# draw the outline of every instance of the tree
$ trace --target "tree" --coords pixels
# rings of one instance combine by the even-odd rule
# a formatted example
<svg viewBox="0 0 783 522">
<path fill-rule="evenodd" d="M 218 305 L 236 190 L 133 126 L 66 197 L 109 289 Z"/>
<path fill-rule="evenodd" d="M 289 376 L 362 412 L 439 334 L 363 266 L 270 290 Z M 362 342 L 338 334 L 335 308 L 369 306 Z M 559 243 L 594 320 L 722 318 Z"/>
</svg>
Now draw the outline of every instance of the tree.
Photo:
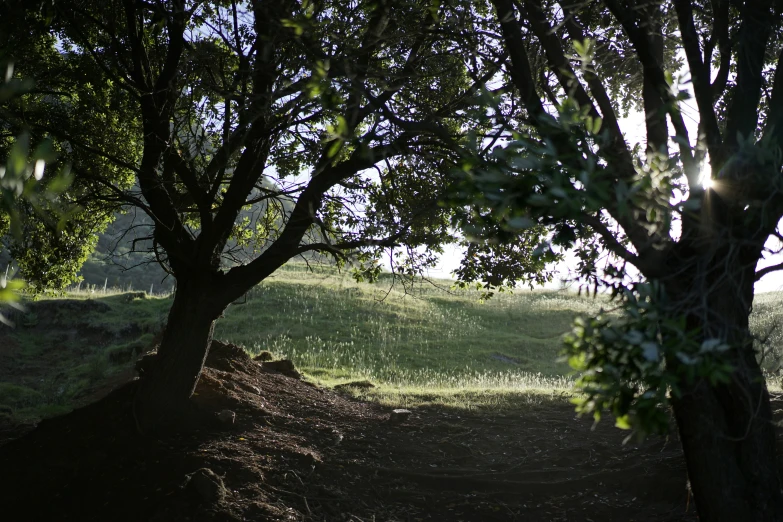
<svg viewBox="0 0 783 522">
<path fill-rule="evenodd" d="M 51 136 L 69 160 L 85 201 L 137 207 L 154 221 L 153 254 L 176 279 L 176 292 L 155 364 L 141 379 L 135 410 L 143 430 L 157 430 L 178 422 L 186 411 L 210 345 L 215 322 L 227 306 L 290 259 L 311 252 L 358 260 L 363 275 L 377 274 L 380 251 L 405 245 L 396 258 L 404 270 L 415 271 L 416 263 L 431 261 L 441 242 L 449 240 L 449 211 L 436 205 L 459 158 L 461 129 L 478 126 L 466 109 L 474 104 L 477 88 L 498 66 L 491 60 L 462 62 L 476 46 L 468 7 L 438 7 L 427 1 L 212 1 L 84 1 L 43 2 L 32 12 L 27 4 L 13 4 L 17 17 L 3 16 L 6 31 L 23 43 L 30 41 L 9 22 L 22 16 L 52 20 L 45 45 L 25 45 L 38 71 L 39 90 L 3 112 L 4 121 L 29 127 L 38 137 Z M 256 257 L 240 263 L 225 258 L 234 244 L 256 246 Z M 238 221 L 243 209 L 264 201 L 264 212 Z"/>
<path fill-rule="evenodd" d="M 509 54 L 503 74 L 495 78 L 495 96 L 490 106 L 497 127 L 505 132 L 498 146 L 466 167 L 460 201 L 476 203 L 475 220 L 486 235 L 509 242 L 529 227 L 547 227 L 551 236 L 538 252 L 576 250 L 582 279 L 595 289 L 608 288 L 620 299 L 623 317 L 581 318 L 568 341 L 568 356 L 581 375 L 582 411 L 611 410 L 619 425 L 647 432 L 666 430 L 668 405 L 673 408 L 700 517 L 703 521 L 783 520 L 783 501 L 775 451 L 775 434 L 768 392 L 749 326 L 755 281 L 783 265 L 757 269 L 758 262 L 767 254 L 780 252 L 780 221 L 783 216 L 782 166 L 783 124 L 783 4 L 769 0 L 747 1 L 709 0 L 567 2 L 492 0 L 493 14 L 484 19 L 484 34 Z M 629 147 L 617 120 L 635 106 L 644 113 L 647 140 L 645 148 Z M 689 82 L 698 111 L 698 136 L 689 135 L 682 106 L 689 97 L 685 85 Z M 712 188 L 703 188 L 702 171 L 708 156 Z M 690 77 L 678 78 L 683 55 Z"/>
<path fill-rule="evenodd" d="M 4 20 L 0 27 L 0 59 L 9 65 L 5 76 L 4 95 L 0 99 L 0 118 L 4 127 L 0 137 L 0 157 L 9 158 L 5 183 L 15 197 L 5 199 L 8 205 L 0 211 L 0 231 L 4 246 L 18 264 L 26 284 L 26 291 L 36 294 L 46 291 L 58 291 L 77 280 L 77 272 L 96 242 L 95 234 L 103 229 L 119 206 L 106 198 L 106 189 L 83 179 L 73 185 L 67 166 L 72 149 L 68 143 L 59 142 L 44 129 L 31 127 L 26 120 L 36 121 L 35 114 L 44 107 L 49 109 L 47 124 L 59 127 L 69 124 L 77 115 L 73 101 L 92 86 L 82 81 L 85 73 L 54 84 L 50 76 L 57 71 L 55 65 L 60 57 L 48 21 L 42 16 L 31 16 L 26 7 L 14 9 L 10 2 L 0 6 Z M 81 132 L 95 131 L 98 136 L 107 122 L 86 119 L 80 121 Z M 106 163 L 92 161 L 92 168 L 106 168 Z"/>
<path fill-rule="evenodd" d="M 56 158 L 50 142 L 46 141 L 38 145 L 34 150 L 30 150 L 30 137 L 26 132 L 19 135 L 5 138 L 8 149 L 4 156 L 4 164 L 0 166 L 0 230 L 8 230 L 11 240 L 18 242 L 23 240 L 24 236 L 23 230 L 29 226 L 28 215 L 32 213 L 36 215 L 39 226 L 49 227 L 61 232 L 65 228 L 67 213 L 59 197 L 71 182 L 67 169 L 44 176 L 48 162 L 50 171 Z M 33 84 L 31 80 L 20 80 L 13 77 L 13 62 L 6 62 L 4 80 L 0 85 L 0 102 L 7 102 L 30 90 Z M 8 305 L 19 308 L 19 291 L 25 287 L 23 280 L 9 278 L 9 265 L 0 277 L 0 305 Z M 13 325 L 9 320 L 0 313 L 0 324 Z"/>
</svg>

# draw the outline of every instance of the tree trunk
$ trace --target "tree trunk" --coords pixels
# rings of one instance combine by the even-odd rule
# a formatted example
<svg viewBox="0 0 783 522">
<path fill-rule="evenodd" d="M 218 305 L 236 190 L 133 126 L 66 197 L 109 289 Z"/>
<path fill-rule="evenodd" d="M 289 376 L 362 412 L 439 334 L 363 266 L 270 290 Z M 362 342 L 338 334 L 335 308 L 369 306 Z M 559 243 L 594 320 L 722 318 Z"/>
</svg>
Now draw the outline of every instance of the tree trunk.
<svg viewBox="0 0 783 522">
<path fill-rule="evenodd" d="M 749 327 L 749 316 L 752 304 L 755 263 L 753 252 L 742 253 L 742 248 L 735 248 L 732 253 L 702 259 L 701 266 L 695 269 L 685 292 L 681 281 L 679 292 L 672 285 L 670 294 L 679 293 L 680 303 L 690 303 L 684 307 L 689 331 L 698 331 L 702 340 L 717 338 L 726 342 L 732 347 L 725 353 L 733 369 L 730 383 L 714 386 L 704 378 L 682 383 L 681 396 L 673 398 L 672 402 L 686 461 L 690 482 L 700 519 L 704 522 L 767 521 L 783 521 L 783 496 L 777 468 L 775 427 L 772 423 L 770 399 L 765 380 L 757 360 Z M 670 360 L 669 364 L 681 364 Z"/>
<path fill-rule="evenodd" d="M 153 432 L 175 428 L 193 418 L 194 409 L 189 400 L 196 386 L 211 344 L 215 322 L 225 308 L 215 303 L 215 298 L 208 285 L 209 278 L 178 279 L 176 291 L 161 344 L 156 358 L 141 378 L 134 407 L 137 422 L 142 432 Z"/>
<path fill-rule="evenodd" d="M 686 391 L 680 399 L 674 401 L 674 409 L 685 456 L 690 482 L 700 519 L 704 522 L 767 521 L 783 521 L 783 501 L 777 467 L 775 443 L 775 429 L 772 424 L 769 396 L 754 359 L 751 366 L 735 371 L 733 382 L 727 386 L 715 387 L 704 381 L 695 384 Z"/>
</svg>

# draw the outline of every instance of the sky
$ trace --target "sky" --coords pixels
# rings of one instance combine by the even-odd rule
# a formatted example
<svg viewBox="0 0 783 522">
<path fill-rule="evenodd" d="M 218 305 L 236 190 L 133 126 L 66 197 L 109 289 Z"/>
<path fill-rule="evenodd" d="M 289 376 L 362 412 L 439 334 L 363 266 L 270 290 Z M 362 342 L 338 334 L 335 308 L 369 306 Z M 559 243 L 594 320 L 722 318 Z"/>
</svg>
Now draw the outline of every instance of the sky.
<svg viewBox="0 0 783 522">
<path fill-rule="evenodd" d="M 638 111 L 630 113 L 628 118 L 621 119 L 619 123 L 629 145 L 646 142 L 644 114 Z M 459 247 L 449 246 L 437 266 L 429 271 L 430 278 L 453 278 L 452 273 L 459 265 L 462 255 L 462 251 Z M 695 101 L 692 97 L 683 103 L 682 110 L 690 138 L 694 143 L 698 134 L 697 129 L 699 117 Z M 783 270 L 768 274 L 755 284 L 756 293 L 783 291 Z M 565 275 L 576 266 L 573 256 L 567 256 L 566 261 L 558 264 L 556 268 L 558 275 Z M 774 264 L 783 262 L 783 255 L 775 255 L 761 261 L 757 268 L 761 268 Z M 545 286 L 555 288 L 559 287 L 559 278 L 557 275 L 554 282 Z M 690 88 L 690 83 L 681 85 L 685 89 Z M 687 62 L 683 58 L 683 64 Z M 707 163 L 706 168 L 710 168 Z"/>
</svg>

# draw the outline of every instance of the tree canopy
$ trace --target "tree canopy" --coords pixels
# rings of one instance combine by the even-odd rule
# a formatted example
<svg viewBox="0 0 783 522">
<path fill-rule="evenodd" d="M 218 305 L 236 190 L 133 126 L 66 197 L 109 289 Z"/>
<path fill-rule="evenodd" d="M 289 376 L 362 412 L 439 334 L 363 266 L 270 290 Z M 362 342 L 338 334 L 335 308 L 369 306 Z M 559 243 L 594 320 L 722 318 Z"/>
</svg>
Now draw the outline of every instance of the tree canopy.
<svg viewBox="0 0 783 522">
<path fill-rule="evenodd" d="M 66 197 L 85 209 L 66 232 L 29 234 L 15 255 L 32 279 L 52 272 L 53 258 L 38 255 L 58 247 L 77 260 L 91 248 L 95 231 L 102 228 L 116 209 L 134 207 L 145 213 L 155 228 L 146 241 L 155 257 L 177 281 L 176 295 L 154 372 L 145 375 L 138 403 L 148 428 L 167 417 L 163 410 L 177 410 L 193 391 L 211 339 L 213 323 L 227 306 L 294 256 L 316 253 L 359 262 L 359 276 L 372 277 L 381 269 L 377 259 L 385 249 L 396 249 L 395 267 L 409 274 L 434 261 L 442 243 L 452 241 L 453 210 L 439 204 L 463 153 L 465 128 L 481 134 L 490 128 L 474 109 L 484 83 L 499 70 L 502 52 L 483 44 L 473 25 L 475 5 L 436 5 L 418 0 L 386 2 L 191 2 L 183 0 L 152 3 L 128 0 L 113 2 L 41 2 L 35 10 L 21 2 L 5 2 L 2 32 L 26 58 L 19 73 L 36 77 L 37 88 L 1 111 L 9 128 L 27 128 L 35 140 L 49 139 L 72 166 L 74 184 Z M 517 273 L 538 263 L 526 250 L 512 249 Z"/>
<path fill-rule="evenodd" d="M 31 151 L 29 133 L 23 132 L 16 136 L 6 136 L 4 142 L 6 148 L 4 162 L 0 167 L 0 231 L 6 231 L 11 239 L 17 242 L 24 241 L 24 231 L 31 226 L 28 216 L 33 213 L 40 224 L 61 231 L 67 226 L 67 210 L 59 199 L 71 180 L 67 169 L 57 170 L 55 154 L 48 139 Z M 0 102 L 9 102 L 32 89 L 33 82 L 28 79 L 15 79 L 13 73 L 14 67 L 13 62 L 6 62 L 4 79 L 0 86 Z M 0 277 L 0 304 L 18 307 L 19 291 L 25 287 L 25 281 L 14 276 L 9 263 Z M 0 323 L 11 324 L 1 312 Z M 0 254 L 5 254 L 5 244 L 0 242 Z M 44 179 L 47 163 L 49 171 Z"/>
</svg>

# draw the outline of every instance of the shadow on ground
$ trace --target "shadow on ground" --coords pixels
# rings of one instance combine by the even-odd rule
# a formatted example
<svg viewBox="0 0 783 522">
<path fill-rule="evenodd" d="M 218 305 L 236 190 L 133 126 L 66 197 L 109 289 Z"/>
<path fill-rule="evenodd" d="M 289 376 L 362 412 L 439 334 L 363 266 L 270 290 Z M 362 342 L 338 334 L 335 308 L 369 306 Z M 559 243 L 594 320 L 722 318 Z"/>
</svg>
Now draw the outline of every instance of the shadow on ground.
<svg viewBox="0 0 783 522">
<path fill-rule="evenodd" d="M 402 425 L 387 424 L 388 408 L 357 401 L 266 369 L 235 346 L 215 343 L 194 399 L 201 409 L 217 412 L 228 408 L 237 414 L 235 423 L 212 426 L 159 440 L 137 434 L 130 407 L 137 382 L 126 384 L 99 401 L 61 417 L 41 422 L 35 430 L 0 447 L 2 520 L 223 521 L 255 520 L 402 521 L 414 520 L 485 521 L 630 521 L 695 520 L 695 511 L 686 494 L 686 476 L 677 438 L 649 440 L 642 444 L 621 444 L 625 434 L 606 422 L 591 431 L 591 421 L 575 419 L 572 405 L 554 401 L 498 415 L 430 408 L 417 410 Z"/>
</svg>

